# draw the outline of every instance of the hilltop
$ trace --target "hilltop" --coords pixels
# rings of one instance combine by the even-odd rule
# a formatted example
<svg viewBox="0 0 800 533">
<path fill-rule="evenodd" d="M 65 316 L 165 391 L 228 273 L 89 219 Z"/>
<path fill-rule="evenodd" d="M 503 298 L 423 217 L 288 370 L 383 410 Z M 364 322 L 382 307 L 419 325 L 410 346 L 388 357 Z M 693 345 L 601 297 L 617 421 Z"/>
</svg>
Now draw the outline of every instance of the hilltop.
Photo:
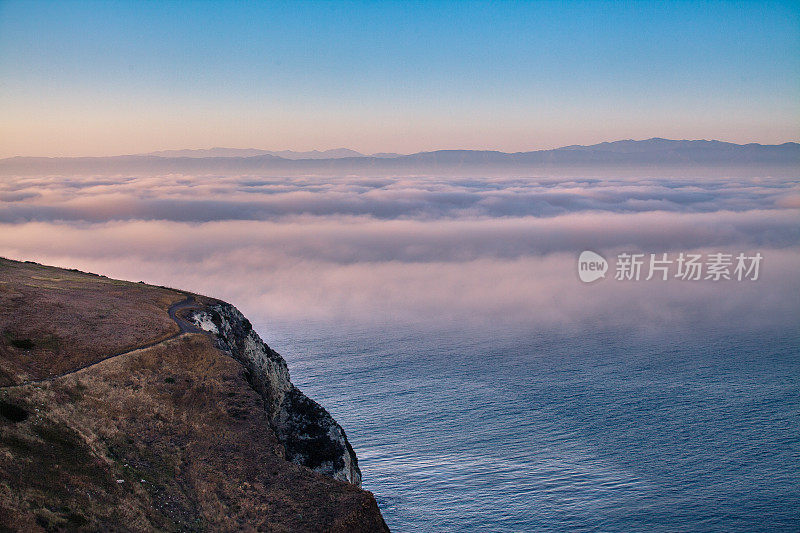
<svg viewBox="0 0 800 533">
<path fill-rule="evenodd" d="M 357 460 L 343 430 L 324 409 L 292 385 L 284 359 L 262 342 L 248 321 L 232 306 L 219 300 L 167 288 L 110 279 L 102 276 L 0 258 L 0 529 L 23 531 L 70 529 L 93 530 L 154 530 L 387 531 L 373 495 L 361 489 Z"/>
</svg>

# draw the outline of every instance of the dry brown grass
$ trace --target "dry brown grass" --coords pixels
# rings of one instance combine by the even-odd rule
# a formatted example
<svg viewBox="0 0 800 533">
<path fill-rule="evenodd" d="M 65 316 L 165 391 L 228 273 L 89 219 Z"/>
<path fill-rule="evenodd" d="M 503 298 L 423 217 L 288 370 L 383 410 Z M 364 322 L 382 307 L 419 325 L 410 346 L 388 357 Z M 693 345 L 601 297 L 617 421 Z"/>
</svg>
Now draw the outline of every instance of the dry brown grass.
<svg viewBox="0 0 800 533">
<path fill-rule="evenodd" d="M 238 363 L 220 355 L 207 336 L 193 334 L 115 358 L 54 381 L 1 390 L 0 400 L 21 407 L 31 415 L 22 422 L 0 421 L 0 493 L 6 509 L 0 512 L 0 526 L 67 527 L 82 525 L 90 530 L 121 524 L 136 530 L 233 530 L 248 529 L 279 531 L 382 531 L 383 524 L 371 494 L 283 460 L 283 450 L 269 426 L 259 395 L 249 388 Z M 2 519 L 14 515 L 12 523 Z"/>
<path fill-rule="evenodd" d="M 181 293 L 144 284 L 113 280 L 105 277 L 30 263 L 23 263 L 0 258 L 0 386 L 59 375 L 97 360 L 165 338 L 178 332 L 178 327 L 169 317 L 166 311 L 171 304 L 184 298 Z"/>
<path fill-rule="evenodd" d="M 267 420 L 260 396 L 249 387 L 240 365 L 214 348 L 211 337 L 200 334 L 185 334 L 148 348 L 133 351 L 47 382 L 0 389 L 0 530 L 267 531 L 319 531 L 350 532 L 387 530 L 372 494 L 288 462 Z M 59 336 L 61 344 L 55 353 L 35 346 L 24 357 L 12 352 L 12 363 L 28 372 L 56 372 L 90 360 L 84 350 L 96 357 L 153 339 L 147 328 L 157 323 L 159 336 L 173 333 L 161 317 L 169 304 L 183 296 L 161 289 L 36 266 L 12 266 L 0 264 L 6 285 L 4 298 L 41 302 L 46 312 L 18 306 L 31 322 L 27 324 L 17 319 L 5 326 L 39 340 L 45 333 Z M 91 345 L 94 334 L 76 335 L 70 328 L 83 327 L 87 321 L 110 336 L 116 328 L 105 321 L 108 314 L 124 318 L 136 332 L 124 335 L 125 342 L 106 339 L 102 347 Z M 62 355 L 67 361 L 35 362 L 36 357 Z M 39 324 L 43 317 L 53 318 L 58 325 Z M 97 314 L 93 304 L 109 310 Z M 58 310 L 71 316 L 58 319 Z"/>
</svg>

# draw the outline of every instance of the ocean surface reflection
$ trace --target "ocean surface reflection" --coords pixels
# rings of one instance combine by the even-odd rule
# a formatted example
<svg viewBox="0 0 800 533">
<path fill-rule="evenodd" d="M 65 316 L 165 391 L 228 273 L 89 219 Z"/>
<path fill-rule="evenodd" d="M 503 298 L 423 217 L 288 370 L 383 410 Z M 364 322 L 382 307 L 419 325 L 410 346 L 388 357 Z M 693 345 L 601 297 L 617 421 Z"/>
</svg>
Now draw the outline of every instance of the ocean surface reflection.
<svg viewBox="0 0 800 533">
<path fill-rule="evenodd" d="M 375 493 L 388 524 L 395 531 L 644 531 L 736 531 L 797 530 L 800 525 L 800 337 L 772 332 L 743 337 L 728 335 L 660 338 L 589 332 L 581 338 L 545 334 L 497 338 L 485 333 L 362 331 L 355 333 L 322 328 L 310 336 L 308 330 L 279 332 L 272 344 L 288 358 L 295 383 L 330 409 L 346 428 L 360 459 L 365 487 Z"/>
</svg>

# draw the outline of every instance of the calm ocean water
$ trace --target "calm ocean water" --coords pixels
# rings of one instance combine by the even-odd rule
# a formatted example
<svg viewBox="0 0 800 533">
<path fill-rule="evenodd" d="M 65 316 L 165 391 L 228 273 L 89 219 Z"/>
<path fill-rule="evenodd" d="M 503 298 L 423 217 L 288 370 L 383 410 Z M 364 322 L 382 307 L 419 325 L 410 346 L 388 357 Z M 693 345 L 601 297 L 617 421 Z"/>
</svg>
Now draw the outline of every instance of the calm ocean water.
<svg viewBox="0 0 800 533">
<path fill-rule="evenodd" d="M 345 427 L 359 457 L 366 489 L 373 491 L 392 531 L 800 531 L 800 334 L 783 332 L 684 336 L 675 332 L 659 339 L 608 332 L 576 336 L 374 330 L 338 332 L 327 328 L 306 328 L 301 332 L 272 335 L 271 344 L 288 358 L 294 382 L 329 409 Z"/>
</svg>

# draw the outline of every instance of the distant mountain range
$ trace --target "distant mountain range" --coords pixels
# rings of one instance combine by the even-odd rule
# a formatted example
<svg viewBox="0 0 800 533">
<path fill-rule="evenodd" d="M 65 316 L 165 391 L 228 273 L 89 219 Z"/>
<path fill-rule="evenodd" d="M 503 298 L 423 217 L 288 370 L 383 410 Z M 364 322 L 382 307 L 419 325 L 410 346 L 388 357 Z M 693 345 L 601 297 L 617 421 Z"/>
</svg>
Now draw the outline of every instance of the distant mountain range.
<svg viewBox="0 0 800 533">
<path fill-rule="evenodd" d="M 743 145 L 712 140 L 673 140 L 654 138 L 646 140 L 623 140 L 586 146 L 576 145 L 549 150 L 510 153 L 484 150 L 442 150 L 404 155 L 389 153 L 366 155 L 345 148 L 323 151 L 300 152 L 247 149 L 215 148 L 204 150 L 174 150 L 135 155 L 104 157 L 14 157 L 0 160 L 0 175 L 14 174 L 157 173 L 277 173 L 281 174 L 362 172 L 379 173 L 468 172 L 492 169 L 519 172 L 532 172 L 551 169 L 587 169 L 620 168 L 624 169 L 701 168 L 719 169 L 744 167 L 766 172 L 772 169 L 800 171 L 800 144 L 792 142 L 777 145 L 747 144 Z"/>
<path fill-rule="evenodd" d="M 288 150 L 274 151 L 255 149 L 218 148 L 204 149 L 166 150 L 137 155 L 164 157 L 188 157 L 195 158 L 218 157 L 248 157 L 268 155 L 290 160 L 309 159 L 335 159 L 349 157 L 365 157 L 365 155 L 356 151 L 345 148 L 332 149 L 323 151 L 314 150 L 301 152 Z M 374 154 L 370 157 L 395 157 L 400 154 Z"/>
</svg>

